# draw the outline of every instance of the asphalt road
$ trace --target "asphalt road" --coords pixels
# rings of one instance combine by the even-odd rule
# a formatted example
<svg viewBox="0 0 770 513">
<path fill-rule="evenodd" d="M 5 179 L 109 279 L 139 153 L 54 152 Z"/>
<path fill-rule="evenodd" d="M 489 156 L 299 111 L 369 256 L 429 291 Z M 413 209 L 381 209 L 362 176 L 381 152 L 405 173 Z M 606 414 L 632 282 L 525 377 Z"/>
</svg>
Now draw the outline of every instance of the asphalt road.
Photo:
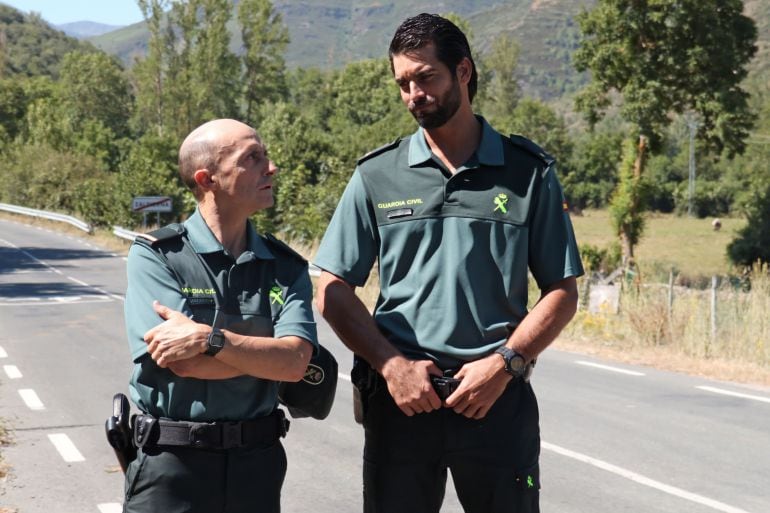
<svg viewBox="0 0 770 513">
<path fill-rule="evenodd" d="M 618 364 L 549 349 L 540 359 L 532 379 L 540 402 L 542 433 L 542 511 L 563 513 L 684 512 L 768 513 L 770 504 L 770 391 L 646 368 Z M 0 486 L 0 507 L 15 508 L 20 513 L 113 513 L 121 510 L 122 476 L 103 435 L 113 393 L 126 390 L 130 366 L 122 316 L 125 260 L 78 239 L 0 219 L 0 416 L 12 429 L 16 444 L 1 449 L 11 474 Z M 284 512 L 351 513 L 361 511 L 360 460 L 363 431 L 352 421 L 351 388 L 347 375 L 351 358 L 325 323 L 319 321 L 320 340 L 337 355 L 341 372 L 337 400 L 329 418 L 322 422 L 306 419 L 294 420 L 285 443 L 290 461 L 283 494 Z M 442 513 L 462 512 L 450 485 Z"/>
</svg>

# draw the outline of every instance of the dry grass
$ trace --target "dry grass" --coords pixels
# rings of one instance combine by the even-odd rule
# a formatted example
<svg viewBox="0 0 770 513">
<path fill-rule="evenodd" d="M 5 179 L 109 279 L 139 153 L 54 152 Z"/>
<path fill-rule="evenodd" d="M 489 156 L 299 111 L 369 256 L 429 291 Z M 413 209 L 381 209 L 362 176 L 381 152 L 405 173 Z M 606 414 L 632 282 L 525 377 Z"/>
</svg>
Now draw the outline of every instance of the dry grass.
<svg viewBox="0 0 770 513">
<path fill-rule="evenodd" d="M 558 345 L 566 349 L 582 351 L 628 362 L 639 363 L 729 381 L 770 386 L 770 322 L 767 314 L 770 310 L 770 278 L 767 267 L 754 269 L 750 291 L 737 290 L 724 283 L 716 291 L 716 331 L 712 333 L 712 315 L 711 292 L 676 288 L 673 303 L 669 309 L 668 290 L 661 286 L 641 286 L 622 293 L 620 311 L 616 314 L 606 312 L 592 313 L 586 310 L 579 311 L 567 329 Z"/>
<path fill-rule="evenodd" d="M 11 444 L 13 440 L 12 435 L 6 423 L 3 419 L 0 419 L 0 449 L 5 446 Z M 9 466 L 4 460 L 0 451 L 0 482 L 3 482 L 7 476 L 9 470 Z M 0 507 L 0 513 L 12 513 L 12 510 L 4 510 Z"/>
</svg>

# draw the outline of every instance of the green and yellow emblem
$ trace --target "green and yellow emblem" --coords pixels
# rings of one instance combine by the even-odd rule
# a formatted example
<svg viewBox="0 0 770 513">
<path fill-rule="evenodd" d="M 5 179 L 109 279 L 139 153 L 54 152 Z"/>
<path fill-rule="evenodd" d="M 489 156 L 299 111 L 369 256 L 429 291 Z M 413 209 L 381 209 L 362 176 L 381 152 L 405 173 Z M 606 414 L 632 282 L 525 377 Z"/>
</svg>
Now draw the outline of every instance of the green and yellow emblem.
<svg viewBox="0 0 770 513">
<path fill-rule="evenodd" d="M 276 285 L 270 289 L 269 296 L 271 304 L 277 303 L 283 306 L 284 302 L 283 295 L 281 288 Z"/>
<path fill-rule="evenodd" d="M 494 204 L 496 205 L 493 211 L 497 211 L 499 210 L 504 214 L 508 212 L 506 207 L 508 200 L 507 194 L 501 193 L 494 198 Z"/>
</svg>

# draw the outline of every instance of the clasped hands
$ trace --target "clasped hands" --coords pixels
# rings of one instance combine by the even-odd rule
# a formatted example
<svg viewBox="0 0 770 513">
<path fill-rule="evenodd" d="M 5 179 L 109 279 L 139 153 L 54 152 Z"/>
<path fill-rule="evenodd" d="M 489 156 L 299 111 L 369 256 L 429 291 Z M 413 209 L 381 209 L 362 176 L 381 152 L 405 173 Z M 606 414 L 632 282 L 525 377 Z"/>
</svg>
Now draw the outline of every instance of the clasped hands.
<svg viewBox="0 0 770 513">
<path fill-rule="evenodd" d="M 464 364 L 454 377 L 462 380 L 457 389 L 442 403 L 431 384 L 429 375 L 442 375 L 441 370 L 431 360 L 409 360 L 401 356 L 392 358 L 382 367 L 382 373 L 392 397 L 404 414 L 411 416 L 417 413 L 429 412 L 442 407 L 452 408 L 455 412 L 469 418 L 480 419 L 484 417 L 495 402 L 502 394 L 511 378 L 503 369 L 502 360 L 499 355 L 493 354 L 484 358 Z"/>
</svg>

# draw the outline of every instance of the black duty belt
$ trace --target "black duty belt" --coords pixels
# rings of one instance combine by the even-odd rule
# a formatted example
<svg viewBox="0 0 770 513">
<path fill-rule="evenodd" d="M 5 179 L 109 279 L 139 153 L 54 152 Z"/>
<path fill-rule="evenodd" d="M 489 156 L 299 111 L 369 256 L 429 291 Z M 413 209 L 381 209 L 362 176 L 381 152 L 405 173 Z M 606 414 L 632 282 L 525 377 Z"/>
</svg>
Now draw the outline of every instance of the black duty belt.
<svg viewBox="0 0 770 513">
<path fill-rule="evenodd" d="M 134 419 L 133 432 L 135 447 L 167 446 L 190 447 L 204 449 L 222 449 L 243 448 L 271 445 L 288 433 L 289 421 L 282 410 L 278 409 L 268 416 L 252 420 L 203 423 L 160 419 L 145 414 L 139 415 Z"/>
</svg>

